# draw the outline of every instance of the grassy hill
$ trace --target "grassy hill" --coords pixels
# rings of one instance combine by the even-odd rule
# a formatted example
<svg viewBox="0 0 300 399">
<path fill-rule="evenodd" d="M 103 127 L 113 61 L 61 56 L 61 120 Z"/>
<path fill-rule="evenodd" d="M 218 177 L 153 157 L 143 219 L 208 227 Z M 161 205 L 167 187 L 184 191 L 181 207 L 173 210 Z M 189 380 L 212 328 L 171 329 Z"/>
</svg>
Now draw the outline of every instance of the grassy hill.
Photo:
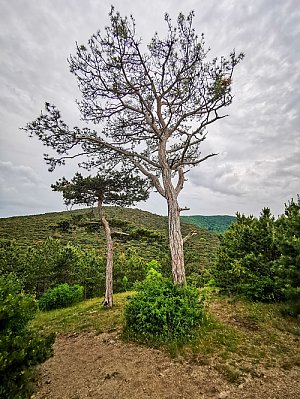
<svg viewBox="0 0 300 399">
<path fill-rule="evenodd" d="M 182 216 L 181 218 L 183 222 L 189 223 L 201 228 L 205 228 L 211 231 L 213 231 L 219 233 L 223 233 L 236 219 L 236 217 L 227 215 L 215 215 L 211 216 L 197 215 L 193 215 L 191 216 Z"/>
<path fill-rule="evenodd" d="M 104 234 L 97 217 L 96 210 L 81 209 L 81 210 L 59 212 L 36 215 L 5 218 L 0 218 L 0 239 L 15 239 L 19 245 L 25 246 L 37 244 L 49 237 L 58 239 L 65 243 L 77 244 L 96 249 L 101 255 L 105 255 L 106 249 Z M 151 260 L 165 261 L 168 256 L 168 238 L 167 228 L 168 224 L 167 217 L 152 214 L 148 212 L 131 208 L 105 207 L 105 212 L 113 232 L 115 252 L 122 253 L 129 247 L 135 249 L 143 258 Z M 184 236 L 195 230 L 198 233 L 185 243 L 185 252 L 187 273 L 196 272 L 208 266 L 212 261 L 219 242 L 217 235 L 210 231 L 192 225 L 182 220 L 182 231 Z"/>
</svg>

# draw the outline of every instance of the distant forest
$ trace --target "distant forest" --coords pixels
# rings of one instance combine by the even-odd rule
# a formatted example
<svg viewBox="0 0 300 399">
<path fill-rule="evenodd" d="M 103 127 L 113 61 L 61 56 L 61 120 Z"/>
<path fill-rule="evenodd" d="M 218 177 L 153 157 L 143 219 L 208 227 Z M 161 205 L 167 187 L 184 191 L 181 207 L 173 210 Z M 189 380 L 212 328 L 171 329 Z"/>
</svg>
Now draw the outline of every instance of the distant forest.
<svg viewBox="0 0 300 399">
<path fill-rule="evenodd" d="M 190 216 L 182 216 L 181 218 L 183 222 L 189 223 L 201 228 L 205 228 L 211 231 L 217 232 L 218 233 L 222 233 L 227 230 L 230 225 L 236 220 L 236 216 L 222 215 L 207 216 L 199 215 L 194 215 Z"/>
</svg>

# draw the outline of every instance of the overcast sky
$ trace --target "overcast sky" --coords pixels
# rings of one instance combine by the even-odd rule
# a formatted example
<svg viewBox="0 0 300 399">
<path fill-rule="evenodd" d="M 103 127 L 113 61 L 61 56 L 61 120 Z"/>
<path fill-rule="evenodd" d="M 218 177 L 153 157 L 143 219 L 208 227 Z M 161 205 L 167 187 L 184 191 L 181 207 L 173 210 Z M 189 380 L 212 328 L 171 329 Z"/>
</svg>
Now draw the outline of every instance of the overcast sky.
<svg viewBox="0 0 300 399">
<path fill-rule="evenodd" d="M 237 211 L 257 215 L 264 206 L 269 206 L 276 216 L 283 213 L 285 203 L 300 192 L 300 0 L 172 0 L 166 1 L 108 0 L 0 0 L 0 217 L 41 213 L 66 209 L 60 194 L 51 191 L 50 185 L 63 175 L 70 179 L 75 171 L 74 165 L 61 167 L 49 174 L 42 154 L 47 151 L 37 139 L 30 139 L 19 129 L 38 116 L 46 101 L 54 104 L 61 110 L 64 120 L 72 126 L 78 123 L 80 117 L 75 101 L 81 97 L 74 77 L 69 71 L 67 57 L 75 52 L 75 43 L 85 44 L 93 33 L 104 28 L 108 23 L 108 14 L 111 4 L 124 15 L 134 14 L 138 33 L 147 43 L 155 31 L 164 32 L 164 13 L 168 12 L 174 20 L 180 12 L 195 11 L 195 27 L 198 34 L 204 33 L 207 45 L 211 47 L 211 56 L 228 55 L 233 48 L 245 52 L 245 58 L 237 68 L 233 81 L 234 102 L 227 110 L 230 116 L 209 127 L 207 139 L 203 147 L 203 153 L 218 152 L 218 156 L 210 159 L 191 171 L 179 201 L 181 206 L 188 206 L 191 210 L 185 214 L 233 214 Z M 138 204 L 138 208 L 161 214 L 167 214 L 164 199 L 153 193 L 147 202 Z"/>
</svg>

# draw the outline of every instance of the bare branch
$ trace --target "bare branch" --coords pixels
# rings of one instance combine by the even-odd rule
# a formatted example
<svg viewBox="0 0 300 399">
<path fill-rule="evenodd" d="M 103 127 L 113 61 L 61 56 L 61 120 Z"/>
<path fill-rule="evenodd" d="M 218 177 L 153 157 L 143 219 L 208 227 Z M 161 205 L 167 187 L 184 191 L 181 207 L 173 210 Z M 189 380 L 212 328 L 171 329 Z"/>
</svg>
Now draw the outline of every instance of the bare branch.
<svg viewBox="0 0 300 399">
<path fill-rule="evenodd" d="M 190 239 L 192 237 L 198 234 L 197 233 L 196 231 L 195 231 L 190 232 L 188 235 L 187 234 L 184 238 L 183 236 L 183 243 L 184 243 Z"/>
<path fill-rule="evenodd" d="M 179 208 L 179 212 L 186 211 L 190 210 L 190 208 L 186 207 L 182 208 Z"/>
<path fill-rule="evenodd" d="M 178 171 L 178 180 L 177 184 L 175 188 L 175 192 L 177 196 L 183 188 L 185 179 L 184 175 L 184 171 L 183 168 L 179 168 Z"/>
</svg>

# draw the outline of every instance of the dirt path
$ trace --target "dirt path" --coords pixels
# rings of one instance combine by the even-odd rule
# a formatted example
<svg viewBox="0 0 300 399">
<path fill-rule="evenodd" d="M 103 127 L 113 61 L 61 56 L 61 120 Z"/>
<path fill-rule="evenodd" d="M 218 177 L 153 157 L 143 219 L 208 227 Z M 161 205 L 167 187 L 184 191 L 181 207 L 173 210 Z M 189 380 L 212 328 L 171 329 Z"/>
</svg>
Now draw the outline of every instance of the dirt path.
<svg viewBox="0 0 300 399">
<path fill-rule="evenodd" d="M 222 399 L 300 399 L 300 368 L 289 370 L 271 369 L 263 372 L 260 378 L 249 378 L 239 385 L 229 383 L 213 368 L 172 360 L 160 351 L 132 344 L 122 342 L 115 333 L 111 334 L 105 333 L 97 336 L 90 334 L 80 334 L 62 335 L 57 338 L 54 347 L 54 356 L 42 365 L 40 379 L 37 392 L 32 398 L 37 399 L 81 399 L 85 398 L 102 399 L 180 399 L 207 399 L 211 398 Z"/>
</svg>

